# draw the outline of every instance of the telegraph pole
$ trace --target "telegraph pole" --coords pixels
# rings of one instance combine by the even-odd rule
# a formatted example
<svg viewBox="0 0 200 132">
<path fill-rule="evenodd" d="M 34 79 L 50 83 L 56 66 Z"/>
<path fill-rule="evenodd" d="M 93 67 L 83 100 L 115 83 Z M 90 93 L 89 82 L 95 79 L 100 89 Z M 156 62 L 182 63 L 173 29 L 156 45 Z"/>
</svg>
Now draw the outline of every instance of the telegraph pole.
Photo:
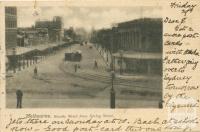
<svg viewBox="0 0 200 132">
<path fill-rule="evenodd" d="M 13 51 L 13 59 L 12 59 L 13 61 L 12 66 L 13 64 L 12 68 L 13 66 L 13 72 L 16 73 L 16 68 L 17 62 L 16 53 L 16 49 L 14 47 L 12 53 Z"/>
<path fill-rule="evenodd" d="M 110 108 L 113 109 L 115 108 L 115 95 L 116 95 L 114 87 L 114 81 L 115 77 L 114 64 L 113 55 L 113 51 L 114 37 L 116 29 L 115 25 L 112 29 L 111 38 L 111 86 L 112 86 L 110 90 Z"/>
<path fill-rule="evenodd" d="M 114 109 L 115 107 L 115 95 L 114 84 L 115 72 L 113 71 L 111 71 L 111 84 L 112 86 L 110 92 L 110 108 Z"/>
<path fill-rule="evenodd" d="M 123 50 L 121 50 L 119 51 L 120 57 L 120 75 L 122 75 L 123 70 L 122 66 L 123 68 Z"/>
</svg>

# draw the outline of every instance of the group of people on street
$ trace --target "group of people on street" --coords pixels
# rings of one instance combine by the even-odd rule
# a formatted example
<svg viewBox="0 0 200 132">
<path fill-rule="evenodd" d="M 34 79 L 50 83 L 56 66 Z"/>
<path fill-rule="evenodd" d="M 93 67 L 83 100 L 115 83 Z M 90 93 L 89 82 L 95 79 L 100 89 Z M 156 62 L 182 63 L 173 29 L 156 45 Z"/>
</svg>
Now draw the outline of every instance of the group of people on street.
<svg viewBox="0 0 200 132">
<path fill-rule="evenodd" d="M 78 64 L 74 64 L 74 72 L 77 72 L 78 68 L 80 68 L 80 65 Z M 92 68 L 97 69 L 98 69 L 98 63 L 95 59 L 94 62 L 94 67 Z M 37 69 L 33 71 L 35 72 L 36 70 L 36 76 L 37 74 L 37 70 Z"/>
<path fill-rule="evenodd" d="M 16 89 L 17 104 L 17 108 L 22 108 L 22 100 L 23 94 L 22 90 L 18 89 L 17 91 Z M 38 76 L 38 68 L 36 65 L 33 71 L 34 73 L 34 77 Z M 74 72 L 77 72 L 78 68 L 80 68 L 80 65 L 79 64 L 75 64 L 74 67 Z M 94 69 L 98 69 L 98 63 L 95 59 L 94 62 Z"/>
</svg>

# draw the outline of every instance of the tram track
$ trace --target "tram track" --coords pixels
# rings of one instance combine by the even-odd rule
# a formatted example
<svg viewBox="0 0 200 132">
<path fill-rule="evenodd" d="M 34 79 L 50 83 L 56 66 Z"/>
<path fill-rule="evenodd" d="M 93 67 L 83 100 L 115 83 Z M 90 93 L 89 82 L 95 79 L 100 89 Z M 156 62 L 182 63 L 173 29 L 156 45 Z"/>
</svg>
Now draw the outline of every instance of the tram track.
<svg viewBox="0 0 200 132">
<path fill-rule="evenodd" d="M 114 85 L 118 85 L 126 88 L 134 88 L 134 90 L 141 91 L 147 91 L 152 92 L 159 93 L 162 91 L 157 89 L 154 87 L 148 86 L 148 84 L 149 84 L 147 80 L 138 79 L 132 80 L 124 79 L 117 77 L 114 80 Z M 84 72 L 85 71 L 79 71 L 76 73 L 70 72 L 66 70 L 63 63 L 62 62 L 59 66 L 59 69 L 65 74 L 72 76 L 77 77 L 82 79 L 95 81 L 107 84 L 110 84 L 111 82 L 111 78 L 112 80 L 111 76 L 107 75 L 105 75 L 97 73 L 96 74 Z"/>
</svg>

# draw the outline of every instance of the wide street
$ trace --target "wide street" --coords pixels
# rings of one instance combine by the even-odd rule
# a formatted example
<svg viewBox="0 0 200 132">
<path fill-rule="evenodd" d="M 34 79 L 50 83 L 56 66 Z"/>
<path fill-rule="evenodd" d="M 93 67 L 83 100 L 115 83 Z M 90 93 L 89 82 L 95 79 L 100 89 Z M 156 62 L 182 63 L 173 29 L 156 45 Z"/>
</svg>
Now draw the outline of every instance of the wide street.
<svg viewBox="0 0 200 132">
<path fill-rule="evenodd" d="M 89 49 L 89 45 L 83 45 L 75 44 L 70 47 L 62 49 L 55 54 L 50 55 L 44 60 L 36 64 L 38 68 L 38 76 L 35 78 L 33 72 L 35 65 L 34 65 L 14 74 L 13 77 L 8 77 L 6 81 L 7 103 L 7 108 L 16 108 L 16 95 L 15 93 L 17 89 L 21 89 L 23 92 L 23 108 L 91 108 L 110 108 L 110 99 L 111 77 L 108 67 L 99 53 L 95 47 Z M 151 77 L 135 76 L 124 77 L 117 74 L 114 83 L 114 88 L 116 92 L 116 108 L 139 108 L 146 107 L 144 108 L 158 107 L 158 101 L 160 97 L 161 91 L 160 85 L 161 81 L 156 78 L 148 79 Z M 64 62 L 64 53 L 67 51 L 73 51 L 75 50 L 81 50 L 83 58 L 81 62 Z M 80 69 L 79 67 L 76 73 L 74 70 L 74 67 L 75 63 L 80 65 Z M 98 61 L 98 69 L 94 69 L 94 60 Z"/>
</svg>

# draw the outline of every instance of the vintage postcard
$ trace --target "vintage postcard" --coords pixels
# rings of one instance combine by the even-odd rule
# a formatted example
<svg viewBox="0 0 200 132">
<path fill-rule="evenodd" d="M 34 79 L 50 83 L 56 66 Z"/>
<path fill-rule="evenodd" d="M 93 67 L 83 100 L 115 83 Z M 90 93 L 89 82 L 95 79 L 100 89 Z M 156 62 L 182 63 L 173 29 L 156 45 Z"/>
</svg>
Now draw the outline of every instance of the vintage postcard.
<svg viewBox="0 0 200 132">
<path fill-rule="evenodd" d="M 112 132 L 200 132 L 199 117 L 199 88 L 200 68 L 199 64 L 200 58 L 200 28 L 199 24 L 200 18 L 200 1 L 196 0 L 173 0 L 169 1 L 149 0 L 140 1 L 136 0 L 91 0 L 39 1 L 41 0 L 29 1 L 0 1 L 0 46 L 1 53 L 0 68 L 1 72 L 0 85 L 0 116 L 1 121 L 0 130 L 4 132 L 43 132 L 47 131 L 56 132 L 103 132 L 107 131 Z"/>
</svg>

